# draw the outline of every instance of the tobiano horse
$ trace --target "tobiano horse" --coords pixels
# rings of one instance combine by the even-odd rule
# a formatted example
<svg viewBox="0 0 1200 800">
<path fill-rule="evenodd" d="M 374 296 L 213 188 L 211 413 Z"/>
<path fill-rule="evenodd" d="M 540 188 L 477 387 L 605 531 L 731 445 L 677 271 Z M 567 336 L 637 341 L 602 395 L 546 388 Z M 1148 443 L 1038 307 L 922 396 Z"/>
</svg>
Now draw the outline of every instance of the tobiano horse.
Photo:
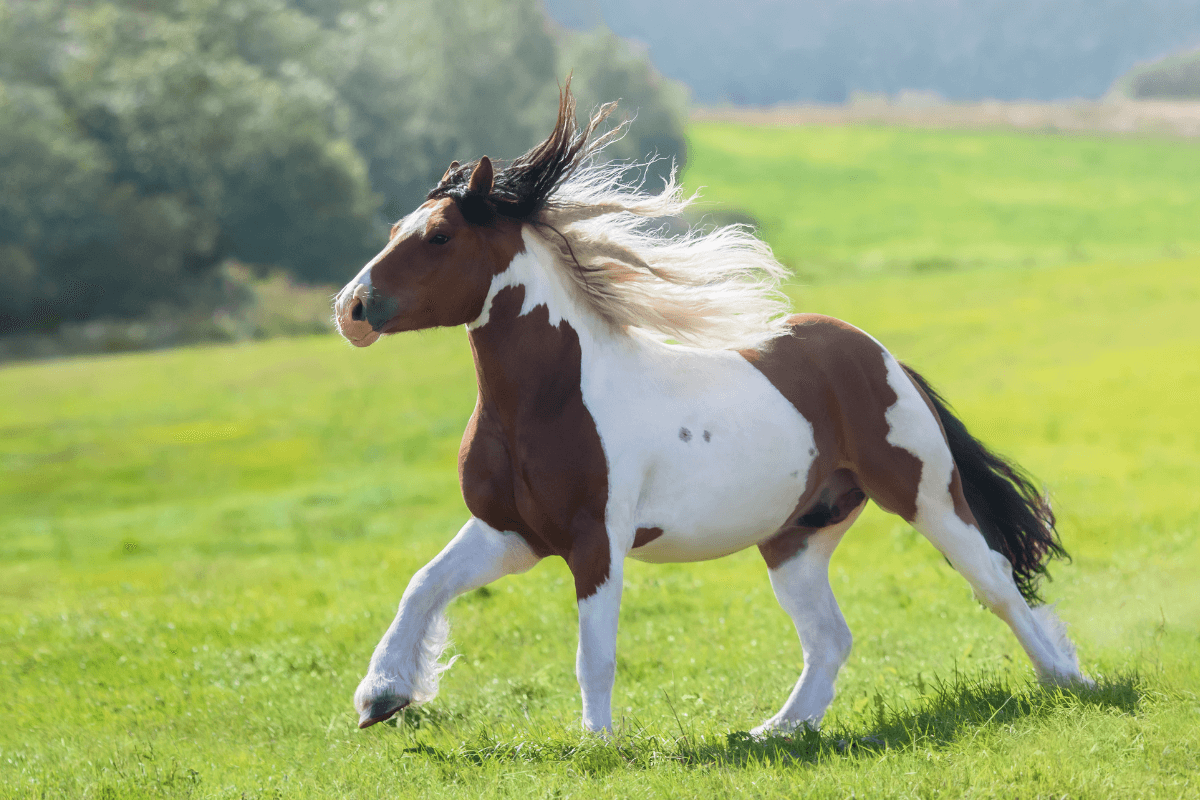
<svg viewBox="0 0 1200 800">
<path fill-rule="evenodd" d="M 448 631 L 443 612 L 453 597 L 556 556 L 565 559 L 574 580 L 580 620 L 576 672 L 582 695 L 582 724 L 588 731 L 610 731 L 624 560 L 679 562 L 718 558 L 757 545 L 778 600 L 794 622 L 803 652 L 803 671 L 782 708 L 754 731 L 759 734 L 817 725 L 834 697 L 836 675 L 850 652 L 852 637 L 827 580 L 830 556 L 869 499 L 922 532 L 970 584 L 979 600 L 1010 626 L 1043 682 L 1084 682 L 1073 647 L 1051 609 L 1039 603 L 1038 582 L 1050 557 L 1063 555 L 1050 506 L 1026 474 L 976 441 L 927 382 L 867 334 L 844 322 L 814 314 L 789 315 L 777 287 L 786 273 L 766 245 L 739 226 L 669 237 L 649 221 L 679 215 L 690 201 L 671 180 L 658 195 L 620 181 L 626 167 L 602 164 L 596 155 L 622 128 L 595 135 L 612 104 L 579 127 L 568 85 L 550 138 L 500 169 L 485 156 L 470 164 L 453 163 L 422 205 L 395 225 L 386 246 L 337 296 L 334 313 L 341 335 L 362 348 L 393 332 L 465 325 L 477 373 L 478 397 L 459 451 L 460 486 L 471 517 L 443 551 L 413 576 L 354 696 L 362 728 L 436 696 Z"/>
</svg>

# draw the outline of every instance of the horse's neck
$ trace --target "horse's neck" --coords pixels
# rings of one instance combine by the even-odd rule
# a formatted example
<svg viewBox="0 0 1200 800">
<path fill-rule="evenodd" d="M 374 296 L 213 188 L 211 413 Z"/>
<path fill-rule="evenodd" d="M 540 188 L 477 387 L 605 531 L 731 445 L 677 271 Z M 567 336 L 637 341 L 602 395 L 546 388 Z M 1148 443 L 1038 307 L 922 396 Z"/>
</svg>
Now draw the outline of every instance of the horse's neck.
<svg viewBox="0 0 1200 800">
<path fill-rule="evenodd" d="M 480 317 L 468 326 L 481 395 L 495 406 L 507 424 L 523 417 L 553 415 L 556 406 L 580 389 L 584 356 L 622 346 L 615 331 L 576 298 L 575 291 L 553 260 L 553 256 L 537 239 L 525 233 L 525 250 L 515 256 L 506 270 L 494 278 Z"/>
</svg>

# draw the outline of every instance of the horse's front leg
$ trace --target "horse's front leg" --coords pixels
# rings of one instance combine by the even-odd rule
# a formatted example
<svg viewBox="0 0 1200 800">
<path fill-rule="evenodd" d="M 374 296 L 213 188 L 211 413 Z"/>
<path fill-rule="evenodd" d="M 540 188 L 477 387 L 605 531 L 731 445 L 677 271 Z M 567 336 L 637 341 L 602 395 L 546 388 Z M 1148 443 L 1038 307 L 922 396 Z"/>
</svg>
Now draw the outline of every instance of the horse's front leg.
<svg viewBox="0 0 1200 800">
<path fill-rule="evenodd" d="M 367 674 L 361 681 L 355 694 L 355 704 L 363 728 L 387 719 L 410 704 L 427 702 L 437 695 L 438 677 L 449 665 L 438 662 L 447 643 L 448 627 L 442 611 L 455 596 L 487 584 L 501 577 L 529 570 L 539 559 L 520 536 L 500 532 L 478 519 L 472 518 L 437 556 L 414 575 L 403 595 L 395 618 L 372 655 Z"/>
<path fill-rule="evenodd" d="M 611 701 L 616 669 L 616 644 L 623 578 L 623 561 L 625 549 L 610 547 L 608 534 L 604 532 L 582 546 L 578 543 L 568 562 L 575 579 L 580 625 L 576 665 L 576 673 L 582 695 L 582 724 L 585 729 L 594 732 L 610 732 L 612 727 Z M 607 560 L 607 571 L 602 569 Z"/>
</svg>

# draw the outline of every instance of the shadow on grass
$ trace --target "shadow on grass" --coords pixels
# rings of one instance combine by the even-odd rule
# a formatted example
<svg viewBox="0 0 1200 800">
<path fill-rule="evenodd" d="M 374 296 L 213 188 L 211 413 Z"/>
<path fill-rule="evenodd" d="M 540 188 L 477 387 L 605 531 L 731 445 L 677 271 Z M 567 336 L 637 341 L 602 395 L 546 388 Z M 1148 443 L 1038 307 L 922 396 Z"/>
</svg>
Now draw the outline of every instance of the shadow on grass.
<svg viewBox="0 0 1200 800">
<path fill-rule="evenodd" d="M 611 739 L 587 735 L 577 738 L 554 733 L 507 738 L 480 734 L 475 740 L 442 750 L 422 743 L 403 749 L 405 754 L 424 756 L 446 765 L 482 765 L 495 762 L 568 763 L 584 773 L 595 774 L 622 768 L 649 768 L 666 761 L 692 766 L 804 765 L 832 759 L 866 756 L 892 749 L 943 748 L 1022 719 L 1047 717 L 1071 708 L 1133 714 L 1141 698 L 1141 677 L 1134 671 L 1098 680 L 1096 688 L 1031 686 L 1014 689 L 1004 676 L 967 677 L 960 675 L 928 685 L 926 694 L 913 706 L 892 708 L 877 695 L 873 722 L 820 732 L 805 728 L 792 735 L 756 738 L 745 732 L 733 732 L 721 737 L 694 734 L 676 719 L 679 734 L 669 737 L 651 735 L 642 730 L 620 731 Z"/>
<path fill-rule="evenodd" d="M 700 763 L 742 764 L 753 761 L 814 763 L 822 759 L 875 753 L 890 749 L 942 748 L 1021 719 L 1046 717 L 1069 708 L 1104 710 L 1133 714 L 1141 698 L 1141 676 L 1132 672 L 1099 679 L 1095 688 L 1030 686 L 1014 690 L 1005 677 L 988 676 L 971 678 L 956 674 L 952 679 L 936 681 L 916 705 L 892 709 L 876 694 L 874 720 L 869 724 L 817 732 L 806 728 L 792 735 L 756 739 L 746 732 L 730 733 L 723 745 L 701 744 L 693 748 L 691 755 Z"/>
</svg>

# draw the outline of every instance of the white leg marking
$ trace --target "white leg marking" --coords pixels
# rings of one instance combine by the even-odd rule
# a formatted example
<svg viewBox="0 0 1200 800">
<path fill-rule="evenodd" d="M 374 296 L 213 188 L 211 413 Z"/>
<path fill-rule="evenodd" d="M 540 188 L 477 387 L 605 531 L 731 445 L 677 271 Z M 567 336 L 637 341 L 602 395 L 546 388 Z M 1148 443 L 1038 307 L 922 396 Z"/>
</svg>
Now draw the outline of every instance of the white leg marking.
<svg viewBox="0 0 1200 800">
<path fill-rule="evenodd" d="M 833 594 L 828 578 L 829 561 L 835 548 L 861 512 L 861 506 L 843 521 L 818 532 L 807 539 L 807 547 L 769 572 L 771 583 L 780 604 L 792 619 L 800 639 L 803 653 L 803 671 L 795 687 L 779 712 L 752 731 L 753 736 L 762 736 L 772 732 L 787 733 L 806 723 L 815 729 L 834 697 L 836 676 L 851 651 L 852 636 Z"/>
<path fill-rule="evenodd" d="M 613 552 L 609 576 L 596 592 L 578 603 L 580 628 L 576 665 L 576 673 L 582 694 L 582 723 L 585 730 L 597 732 L 610 732 L 612 726 L 611 701 L 616 669 L 616 645 L 623 578 L 623 553 Z"/>
<path fill-rule="evenodd" d="M 888 382 L 899 399 L 887 410 L 886 418 L 890 428 L 886 441 L 911 453 L 921 461 L 922 467 L 913 526 L 930 540 L 973 587 L 976 597 L 1008 624 L 1025 650 L 1042 681 L 1061 683 L 1083 680 L 1077 662 L 1062 651 L 1023 598 L 1012 578 L 1012 566 L 1004 556 L 990 549 L 978 528 L 962 521 L 955 512 L 949 488 L 954 462 L 934 414 L 896 360 L 885 352 Z"/>
<path fill-rule="evenodd" d="M 1066 624 L 1058 616 L 1053 605 L 1044 605 L 1030 609 L 1043 631 L 1047 634 L 1051 641 L 1066 658 L 1073 672 L 1066 673 L 1068 680 L 1081 681 L 1084 685 L 1094 688 L 1096 683 L 1082 674 L 1075 645 L 1069 637 Z"/>
<path fill-rule="evenodd" d="M 439 675 L 451 665 L 438 662 L 447 643 L 448 627 L 442 611 L 455 596 L 489 583 L 503 576 L 528 571 L 539 559 L 519 535 L 502 533 L 473 517 L 437 556 L 413 576 L 400 602 L 397 615 L 373 653 L 367 674 L 362 680 L 355 694 L 355 706 L 364 722 L 386 705 L 421 704 L 437 695 Z"/>
</svg>

